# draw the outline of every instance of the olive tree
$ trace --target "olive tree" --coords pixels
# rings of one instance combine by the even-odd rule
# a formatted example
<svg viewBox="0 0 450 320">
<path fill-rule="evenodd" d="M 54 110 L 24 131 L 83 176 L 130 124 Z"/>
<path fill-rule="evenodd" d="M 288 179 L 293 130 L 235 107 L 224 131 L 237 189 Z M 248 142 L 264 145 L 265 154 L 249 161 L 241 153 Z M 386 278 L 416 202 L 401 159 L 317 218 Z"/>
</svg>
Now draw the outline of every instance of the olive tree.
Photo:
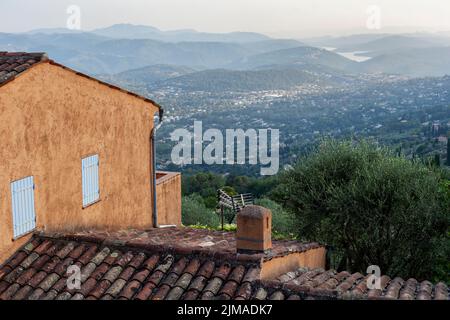
<svg viewBox="0 0 450 320">
<path fill-rule="evenodd" d="M 378 265 L 383 273 L 392 276 L 416 277 L 420 279 L 432 277 L 436 262 L 444 245 L 448 247 L 449 239 L 447 233 L 450 215 L 447 196 L 442 187 L 442 178 L 437 170 L 393 154 L 387 149 L 378 147 L 375 143 L 347 141 L 341 142 L 326 140 L 321 143 L 314 152 L 303 158 L 290 170 L 281 175 L 279 184 L 272 194 L 275 198 L 295 214 L 298 234 L 300 238 L 322 242 L 330 245 L 339 262 L 336 268 L 364 272 L 369 265 Z"/>
</svg>

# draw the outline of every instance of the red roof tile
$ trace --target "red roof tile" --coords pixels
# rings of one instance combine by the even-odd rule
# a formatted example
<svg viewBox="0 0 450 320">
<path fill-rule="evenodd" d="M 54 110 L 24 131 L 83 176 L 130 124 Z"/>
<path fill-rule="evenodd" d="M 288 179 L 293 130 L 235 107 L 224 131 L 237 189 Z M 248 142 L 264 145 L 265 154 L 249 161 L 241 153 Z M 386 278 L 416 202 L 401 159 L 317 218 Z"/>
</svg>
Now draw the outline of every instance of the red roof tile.
<svg viewBox="0 0 450 320">
<path fill-rule="evenodd" d="M 382 277 L 382 290 L 369 290 L 365 281 L 366 277 L 358 273 L 300 269 L 283 275 L 273 281 L 260 281 L 260 269 L 262 261 L 307 248 L 313 248 L 318 245 L 274 241 L 275 252 L 270 255 L 247 256 L 243 259 L 235 250 L 233 234 L 190 229 L 155 229 L 144 232 L 134 231 L 111 233 L 81 233 L 69 235 L 37 235 L 0 267 L 0 300 L 18 299 L 77 300 L 87 299 L 92 300 L 132 299 L 149 300 L 203 299 L 240 300 L 254 299 L 258 300 L 339 299 L 449 299 L 448 287 L 443 282 L 434 286 L 428 282 L 418 282 L 413 279 L 405 281 L 399 278 L 393 279 Z M 71 264 L 81 267 L 81 288 L 77 290 L 68 290 L 66 270 Z"/>
<path fill-rule="evenodd" d="M 414 279 L 405 280 L 398 278 L 391 279 L 387 276 L 381 276 L 381 289 L 370 289 L 366 286 L 368 277 L 358 273 L 351 274 L 347 272 L 337 272 L 334 270 L 326 270 L 318 269 L 310 270 L 301 268 L 296 271 L 287 273 L 277 278 L 277 282 L 285 289 L 302 294 L 313 293 L 323 296 L 335 297 L 342 299 L 382 299 L 419 300 L 450 300 L 450 292 L 448 286 L 442 282 L 433 286 L 431 282 L 427 281 L 419 282 Z M 271 282 L 272 287 L 274 282 Z"/>
<path fill-rule="evenodd" d="M 207 257 L 178 255 L 174 252 L 153 252 L 130 246 L 106 246 L 102 243 L 83 242 L 72 239 L 52 238 L 36 236 L 32 242 L 19 251 L 1 268 L 2 272 L 0 282 L 0 299 L 54 299 L 58 300 L 101 299 L 150 299 L 154 300 L 167 299 L 182 299 L 184 295 L 191 295 L 188 290 L 194 291 L 197 298 L 214 299 L 227 294 L 226 298 L 234 298 L 234 293 L 241 284 L 246 272 L 254 273 L 254 265 L 242 265 L 237 260 L 218 263 Z M 81 266 L 82 283 L 80 290 L 68 290 L 66 269 L 73 264 Z M 35 269 L 34 264 L 41 268 Z"/>
<path fill-rule="evenodd" d="M 42 61 L 48 60 L 47 54 L 43 53 L 35 53 L 13 52 L 0 52 L 0 85 L 12 80 L 18 75 L 28 69 L 33 65 Z"/>
</svg>

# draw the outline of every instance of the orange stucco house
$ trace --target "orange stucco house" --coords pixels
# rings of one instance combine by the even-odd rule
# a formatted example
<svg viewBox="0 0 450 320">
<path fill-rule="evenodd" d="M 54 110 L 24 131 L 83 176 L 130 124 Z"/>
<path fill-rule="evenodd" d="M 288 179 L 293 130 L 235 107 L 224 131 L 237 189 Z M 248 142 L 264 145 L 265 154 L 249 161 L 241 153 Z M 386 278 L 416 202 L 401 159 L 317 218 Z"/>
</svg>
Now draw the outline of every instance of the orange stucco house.
<svg viewBox="0 0 450 320">
<path fill-rule="evenodd" d="M 181 227 L 180 174 L 155 171 L 154 114 L 162 115 L 162 110 L 156 103 L 71 70 L 50 60 L 43 54 L 0 53 L 0 128 L 3 145 L 0 155 L 0 300 L 285 300 L 391 299 L 450 300 L 448 284 L 380 276 L 379 288 L 369 286 L 369 275 L 327 269 L 326 246 L 320 243 L 291 240 L 272 240 L 272 213 L 268 209 L 256 206 L 246 206 L 237 213 L 237 233 Z M 79 274 L 78 287 L 72 287 L 68 276 Z"/>
<path fill-rule="evenodd" d="M 74 231 L 80 229 L 91 229 L 116 230 L 130 228 L 146 229 L 159 225 L 181 225 L 181 179 L 178 173 L 155 173 L 154 158 L 154 116 L 163 114 L 161 107 L 153 101 L 97 80 L 72 70 L 51 60 L 43 53 L 12 53 L 0 52 L 0 131 L 2 139 L 2 146 L 0 153 L 0 262 L 29 240 L 33 231 Z"/>
</svg>

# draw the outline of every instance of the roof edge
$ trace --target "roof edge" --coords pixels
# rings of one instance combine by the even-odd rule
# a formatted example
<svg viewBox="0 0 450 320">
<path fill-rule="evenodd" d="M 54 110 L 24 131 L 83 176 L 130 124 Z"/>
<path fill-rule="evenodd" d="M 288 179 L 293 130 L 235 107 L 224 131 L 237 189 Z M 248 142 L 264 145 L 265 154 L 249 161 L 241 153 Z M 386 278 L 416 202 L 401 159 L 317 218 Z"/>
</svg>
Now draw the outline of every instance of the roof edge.
<svg viewBox="0 0 450 320">
<path fill-rule="evenodd" d="M 36 65 L 42 63 L 48 63 L 55 66 L 59 67 L 76 74 L 76 75 L 95 81 L 112 89 L 114 89 L 135 97 L 153 105 L 159 109 L 161 119 L 163 114 L 164 110 L 161 105 L 160 105 L 153 100 L 145 97 L 129 90 L 124 89 L 115 85 L 105 82 L 94 77 L 78 71 L 59 63 L 51 59 L 47 59 L 33 65 L 30 69 Z"/>
<path fill-rule="evenodd" d="M 31 53 L 34 55 L 41 55 L 41 59 L 35 63 L 31 65 L 23 71 L 19 73 L 14 76 L 8 78 L 4 81 L 0 83 L 0 88 L 9 83 L 13 81 L 30 70 L 39 65 L 46 63 L 62 68 L 73 73 L 77 75 L 97 82 L 108 87 L 122 92 L 123 93 L 127 94 L 151 104 L 159 109 L 159 116 L 162 121 L 164 110 L 158 103 L 151 99 L 145 97 L 129 90 L 124 89 L 115 85 L 102 81 L 96 78 L 75 70 L 71 68 L 57 62 L 49 58 L 47 53 L 42 52 L 40 53 Z M 2 50 L 0 53 L 4 53 Z"/>
</svg>

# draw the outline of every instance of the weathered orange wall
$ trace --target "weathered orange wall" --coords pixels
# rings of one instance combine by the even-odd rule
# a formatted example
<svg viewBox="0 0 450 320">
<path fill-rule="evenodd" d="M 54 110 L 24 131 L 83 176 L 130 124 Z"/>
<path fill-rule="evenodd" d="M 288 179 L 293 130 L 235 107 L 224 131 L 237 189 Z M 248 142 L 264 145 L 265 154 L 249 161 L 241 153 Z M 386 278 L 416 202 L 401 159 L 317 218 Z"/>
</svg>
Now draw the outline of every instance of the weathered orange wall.
<svg viewBox="0 0 450 320">
<path fill-rule="evenodd" d="M 290 254 L 283 257 L 275 258 L 266 262 L 264 262 L 261 271 L 261 280 L 272 280 L 281 275 L 290 271 L 296 270 L 301 267 L 310 268 L 325 268 L 326 260 L 326 249 L 323 247 L 314 249 L 308 250 L 304 252 Z"/>
<path fill-rule="evenodd" d="M 172 172 L 157 172 L 157 202 L 158 224 L 161 225 L 172 225 L 181 226 L 181 174 Z"/>
<path fill-rule="evenodd" d="M 114 230 L 128 228 L 146 228 L 152 226 L 152 188 L 149 134 L 153 127 L 153 117 L 158 108 L 141 99 L 76 74 L 70 71 L 48 63 L 42 63 L 25 72 L 15 80 L 0 87 L 0 135 L 2 139 L 0 154 L 0 263 L 15 249 L 23 244 L 26 237 L 13 242 L 10 182 L 25 177 L 34 175 L 35 189 L 35 204 L 38 229 L 50 231 L 98 228 Z M 101 201 L 82 210 L 81 158 L 93 154 L 99 154 L 100 194 Z"/>
</svg>

